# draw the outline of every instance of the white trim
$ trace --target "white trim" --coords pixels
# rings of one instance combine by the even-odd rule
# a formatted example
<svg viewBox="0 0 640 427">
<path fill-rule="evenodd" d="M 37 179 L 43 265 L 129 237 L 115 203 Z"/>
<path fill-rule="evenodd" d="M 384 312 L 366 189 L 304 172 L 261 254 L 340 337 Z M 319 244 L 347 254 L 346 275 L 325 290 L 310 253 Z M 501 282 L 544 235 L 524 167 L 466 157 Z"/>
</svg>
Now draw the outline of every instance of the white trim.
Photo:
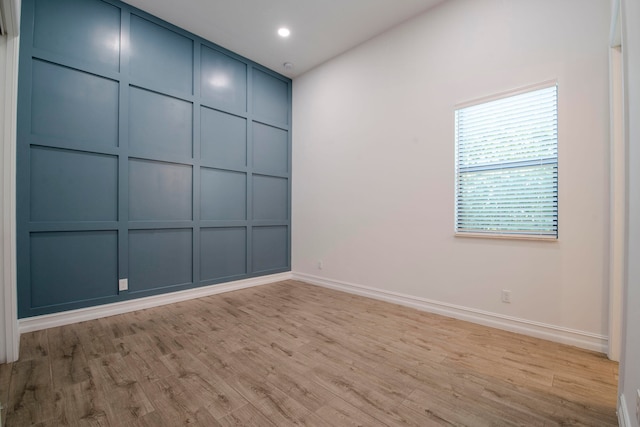
<svg viewBox="0 0 640 427">
<path fill-rule="evenodd" d="M 11 36 L 18 36 L 19 32 L 20 14 L 21 0 L 0 0 L 0 15 L 2 15 L 5 33 Z"/>
<path fill-rule="evenodd" d="M 400 293 L 383 290 L 307 274 L 293 272 L 293 279 L 315 285 L 329 288 L 414 308 L 420 310 L 500 329 L 570 345 L 589 350 L 605 353 L 607 349 L 607 337 L 601 335 L 524 319 L 517 318 L 423 298 Z"/>
<path fill-rule="evenodd" d="M 64 325 L 111 316 L 164 305 L 197 298 L 243 289 L 291 279 L 292 272 L 281 273 L 202 287 L 132 300 L 62 312 L 26 318 L 19 320 L 19 333 L 25 333 Z"/>
<path fill-rule="evenodd" d="M 558 85 L 558 80 L 556 79 L 549 80 L 529 85 L 509 90 L 483 97 L 458 103 L 459 104 L 454 105 L 454 110 L 460 109 L 473 106 L 480 104 L 498 100 L 505 98 L 551 87 Z"/>
<path fill-rule="evenodd" d="M 475 238 L 503 239 L 516 240 L 532 240 L 537 241 L 556 242 L 559 240 L 557 236 L 539 235 L 517 234 L 496 233 L 492 233 L 486 232 L 487 233 L 477 232 L 464 232 L 456 231 L 454 233 L 454 237 Z"/>
<path fill-rule="evenodd" d="M 622 427 L 632 427 L 628 410 L 626 403 L 625 397 L 622 393 L 619 397 L 618 407 L 617 411 L 619 426 Z"/>
<path fill-rule="evenodd" d="M 621 25 L 620 4 L 620 0 L 612 0 L 611 22 L 610 27 L 610 47 L 620 47 L 622 40 Z"/>
<path fill-rule="evenodd" d="M 609 345 L 607 356 L 612 360 L 620 361 L 622 346 L 622 330 L 623 292 L 625 276 L 626 220 L 626 149 L 624 133 L 623 53 L 620 47 L 611 47 L 609 51 L 609 61 L 610 143 L 610 174 L 609 225 Z"/>
<path fill-rule="evenodd" d="M 6 41 L 6 54 L 4 66 L 5 80 L 0 83 L 3 87 L 3 115 L 0 119 L 2 126 L 0 137 L 0 146 L 2 162 L 0 181 L 2 200 L 2 211 L 0 215 L 0 229 L 3 237 L 1 242 L 3 255 L 0 261 L 0 290 L 3 294 L 3 318 L 0 323 L 5 327 L 0 332 L 0 361 L 12 362 L 17 360 L 19 355 L 19 335 L 17 321 L 16 255 L 16 220 L 15 213 L 16 185 L 15 181 L 16 171 L 16 128 L 17 106 L 17 80 L 19 41 L 18 35 L 20 0 L 2 0 L 3 12 L 8 35 Z"/>
</svg>

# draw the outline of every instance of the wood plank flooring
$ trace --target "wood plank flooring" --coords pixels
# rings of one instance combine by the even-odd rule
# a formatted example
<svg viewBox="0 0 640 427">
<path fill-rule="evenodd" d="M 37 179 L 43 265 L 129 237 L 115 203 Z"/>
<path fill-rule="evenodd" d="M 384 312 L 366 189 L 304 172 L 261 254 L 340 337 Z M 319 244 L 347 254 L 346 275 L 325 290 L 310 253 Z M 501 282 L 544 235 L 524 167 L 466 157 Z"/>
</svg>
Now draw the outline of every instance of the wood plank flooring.
<svg viewBox="0 0 640 427">
<path fill-rule="evenodd" d="M 0 394 L 6 426 L 261 426 L 541 426 L 566 425 L 617 426 L 615 410 L 618 365 L 603 355 L 297 282 L 288 281 L 22 335 L 20 361 L 0 366 Z"/>
</svg>

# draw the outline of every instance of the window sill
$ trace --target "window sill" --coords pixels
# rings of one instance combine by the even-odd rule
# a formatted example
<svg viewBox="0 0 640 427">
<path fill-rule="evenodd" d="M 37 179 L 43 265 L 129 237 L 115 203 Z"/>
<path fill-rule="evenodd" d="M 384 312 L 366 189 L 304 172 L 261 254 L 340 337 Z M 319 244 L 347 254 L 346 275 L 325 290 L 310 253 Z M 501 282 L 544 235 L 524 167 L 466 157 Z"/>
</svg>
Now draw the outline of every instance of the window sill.
<svg viewBox="0 0 640 427">
<path fill-rule="evenodd" d="M 478 233 L 469 232 L 455 232 L 453 237 L 472 238 L 480 238 L 497 239 L 520 240 L 533 240 L 538 241 L 557 242 L 558 238 L 554 236 L 529 235 L 509 234 Z"/>
</svg>

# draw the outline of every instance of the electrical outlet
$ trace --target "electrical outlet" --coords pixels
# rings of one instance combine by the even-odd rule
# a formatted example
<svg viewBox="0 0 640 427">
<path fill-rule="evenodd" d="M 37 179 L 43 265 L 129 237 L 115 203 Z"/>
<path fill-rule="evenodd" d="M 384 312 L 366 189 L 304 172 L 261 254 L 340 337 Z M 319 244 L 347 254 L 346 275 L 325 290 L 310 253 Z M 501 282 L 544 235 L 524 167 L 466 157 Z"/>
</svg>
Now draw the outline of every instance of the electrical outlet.
<svg viewBox="0 0 640 427">
<path fill-rule="evenodd" d="M 120 279 L 118 283 L 118 287 L 119 291 L 127 291 L 128 289 L 128 279 L 126 278 L 124 279 Z"/>
<path fill-rule="evenodd" d="M 503 289 L 501 295 L 501 299 L 503 303 L 511 303 L 511 292 L 512 291 Z"/>
<path fill-rule="evenodd" d="M 318 260 L 317 264 L 317 268 L 320 270 L 324 269 L 323 268 L 323 262 L 322 260 Z"/>
</svg>

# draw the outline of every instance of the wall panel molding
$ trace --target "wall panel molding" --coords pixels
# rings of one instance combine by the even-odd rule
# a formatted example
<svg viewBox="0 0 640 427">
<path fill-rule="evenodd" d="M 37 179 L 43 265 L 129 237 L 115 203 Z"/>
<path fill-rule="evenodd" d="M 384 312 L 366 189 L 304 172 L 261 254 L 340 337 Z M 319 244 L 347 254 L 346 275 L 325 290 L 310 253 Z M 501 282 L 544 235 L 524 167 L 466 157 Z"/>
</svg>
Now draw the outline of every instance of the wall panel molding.
<svg viewBox="0 0 640 427">
<path fill-rule="evenodd" d="M 18 103 L 17 150 L 17 255 L 18 309 L 20 318 L 71 310 L 254 277 L 290 271 L 291 202 L 291 80 L 212 43 L 117 0 L 24 0 L 23 4 Z M 88 250 L 106 233 L 116 239 L 98 251 Z M 102 260 L 109 266 L 109 278 L 97 277 Z M 118 289 L 118 279 L 128 279 L 128 289 Z M 82 232 L 83 238 L 64 238 Z M 42 244 L 55 236 L 56 243 Z M 79 252 L 75 244 L 86 245 Z"/>
</svg>

